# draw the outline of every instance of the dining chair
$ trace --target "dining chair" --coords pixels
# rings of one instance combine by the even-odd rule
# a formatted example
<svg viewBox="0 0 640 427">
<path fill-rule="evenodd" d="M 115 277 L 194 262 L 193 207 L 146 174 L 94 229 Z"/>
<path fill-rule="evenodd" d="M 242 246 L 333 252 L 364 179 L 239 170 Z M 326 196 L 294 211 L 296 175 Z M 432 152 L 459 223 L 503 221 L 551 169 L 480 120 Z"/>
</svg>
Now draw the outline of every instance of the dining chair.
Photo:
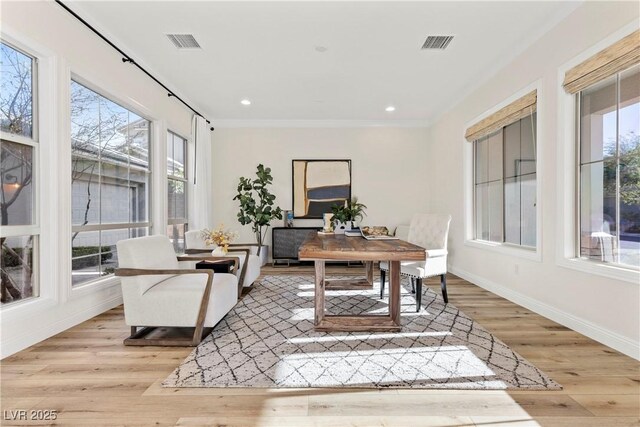
<svg viewBox="0 0 640 427">
<path fill-rule="evenodd" d="M 413 287 L 415 283 L 416 303 L 416 311 L 420 310 L 421 305 L 423 280 L 436 276 L 440 276 L 442 296 L 445 303 L 449 303 L 446 286 L 447 260 L 447 240 L 452 215 L 438 214 L 415 214 L 412 219 L 408 232 L 407 242 L 426 248 L 426 261 L 411 261 L 401 262 L 401 275 L 410 278 Z M 381 276 L 381 283 L 380 298 L 383 299 L 386 276 L 389 266 L 388 262 L 384 261 L 380 263 Z"/>
</svg>

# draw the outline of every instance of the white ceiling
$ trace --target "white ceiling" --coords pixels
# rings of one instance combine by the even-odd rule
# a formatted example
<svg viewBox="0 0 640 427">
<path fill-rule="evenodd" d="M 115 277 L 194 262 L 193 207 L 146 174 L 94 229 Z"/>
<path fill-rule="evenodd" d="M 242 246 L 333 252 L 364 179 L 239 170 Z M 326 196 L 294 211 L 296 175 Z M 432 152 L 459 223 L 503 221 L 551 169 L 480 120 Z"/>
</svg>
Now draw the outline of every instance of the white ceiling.
<svg viewBox="0 0 640 427">
<path fill-rule="evenodd" d="M 209 118 L 216 121 L 294 120 L 366 121 L 376 123 L 428 123 L 455 103 L 576 7 L 580 3 L 556 2 L 278 2 L 134 1 L 67 1 L 69 6 L 111 38 L 135 59 Z M 193 33 L 203 50 L 177 50 L 166 37 L 165 33 Z M 420 51 L 426 35 L 456 35 L 446 51 Z M 394 113 L 384 112 L 388 104 L 397 107 Z M 239 104 L 244 97 L 253 103 L 248 107 Z M 317 46 L 326 47 L 326 52 L 318 52 Z"/>
</svg>

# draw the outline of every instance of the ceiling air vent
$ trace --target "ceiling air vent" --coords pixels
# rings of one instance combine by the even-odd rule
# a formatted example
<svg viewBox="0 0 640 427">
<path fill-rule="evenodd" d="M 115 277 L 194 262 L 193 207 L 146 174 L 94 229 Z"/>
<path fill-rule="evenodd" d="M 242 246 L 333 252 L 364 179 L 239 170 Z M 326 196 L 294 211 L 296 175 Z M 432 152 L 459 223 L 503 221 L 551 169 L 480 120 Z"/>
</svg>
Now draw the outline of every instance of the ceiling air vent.
<svg viewBox="0 0 640 427">
<path fill-rule="evenodd" d="M 453 36 L 428 36 L 423 44 L 422 49 L 431 49 L 444 50 L 449 44 L 453 38 Z"/>
<path fill-rule="evenodd" d="M 172 43 L 179 49 L 197 49 L 201 48 L 201 47 L 192 34 L 167 34 L 167 36 Z"/>
</svg>

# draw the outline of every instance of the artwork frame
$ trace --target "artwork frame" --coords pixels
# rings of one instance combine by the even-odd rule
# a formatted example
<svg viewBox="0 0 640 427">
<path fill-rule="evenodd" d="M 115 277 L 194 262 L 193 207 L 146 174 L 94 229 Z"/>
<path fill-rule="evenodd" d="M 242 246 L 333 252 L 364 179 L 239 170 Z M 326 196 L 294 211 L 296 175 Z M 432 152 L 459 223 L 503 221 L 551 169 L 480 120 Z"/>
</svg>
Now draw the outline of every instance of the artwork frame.
<svg viewBox="0 0 640 427">
<path fill-rule="evenodd" d="M 350 200 L 352 196 L 352 168 L 351 159 L 292 159 L 292 202 L 294 218 L 299 219 L 322 219 L 324 213 L 331 212 L 331 207 L 338 202 Z"/>
</svg>

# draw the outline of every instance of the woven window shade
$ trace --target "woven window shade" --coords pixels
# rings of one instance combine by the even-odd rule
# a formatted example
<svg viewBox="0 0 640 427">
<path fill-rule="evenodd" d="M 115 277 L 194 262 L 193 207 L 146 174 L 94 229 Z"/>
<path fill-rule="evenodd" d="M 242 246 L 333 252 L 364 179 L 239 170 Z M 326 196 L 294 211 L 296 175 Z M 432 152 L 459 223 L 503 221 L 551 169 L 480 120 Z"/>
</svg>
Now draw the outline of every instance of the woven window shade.
<svg viewBox="0 0 640 427">
<path fill-rule="evenodd" d="M 576 66 L 566 72 L 563 85 L 567 93 L 574 94 L 604 79 L 636 64 L 640 63 L 640 30 L 637 30 L 619 41 Z"/>
<path fill-rule="evenodd" d="M 537 99 L 537 91 L 535 90 L 520 98 L 503 108 L 473 125 L 466 130 L 465 137 L 470 143 L 490 134 L 521 119 L 530 115 L 536 111 Z"/>
</svg>

